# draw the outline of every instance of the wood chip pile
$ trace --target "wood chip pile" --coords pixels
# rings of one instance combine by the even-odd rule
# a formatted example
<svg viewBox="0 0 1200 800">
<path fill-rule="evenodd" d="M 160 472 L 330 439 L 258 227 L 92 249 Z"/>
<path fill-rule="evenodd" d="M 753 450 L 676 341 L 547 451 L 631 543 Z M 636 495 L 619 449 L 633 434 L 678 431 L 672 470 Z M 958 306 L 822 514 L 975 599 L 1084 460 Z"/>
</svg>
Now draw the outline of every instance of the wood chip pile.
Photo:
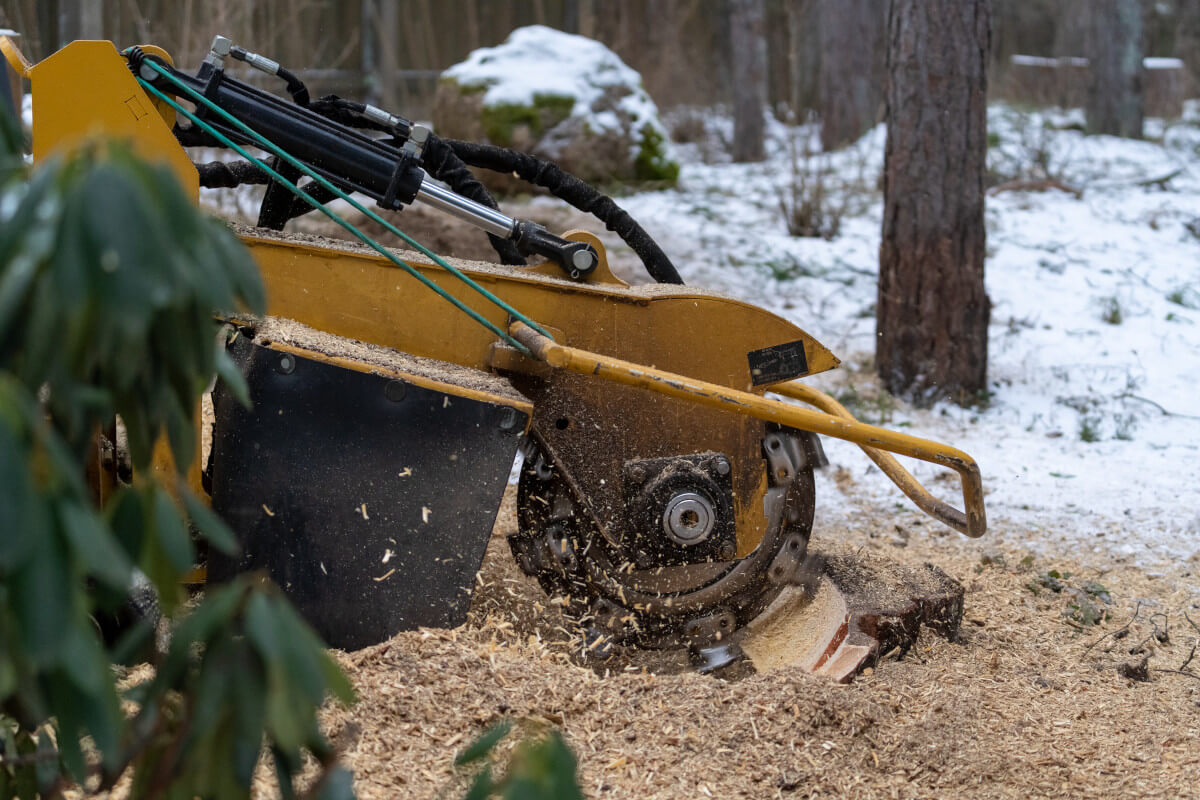
<svg viewBox="0 0 1200 800">
<path fill-rule="evenodd" d="M 931 561 L 966 584 L 966 614 L 960 641 L 951 643 L 926 633 L 908 654 L 891 653 L 849 686 L 836 685 L 789 668 L 727 681 L 689 673 L 678 656 L 633 652 L 597 664 L 578 656 L 579 643 L 533 581 L 517 572 L 502 536 L 515 525 L 510 491 L 486 558 L 469 624 L 458 630 L 407 632 L 371 649 L 339 656 L 360 694 L 357 707 L 328 709 L 325 722 L 355 774 L 360 798 L 462 796 L 470 776 L 453 768 L 454 755 L 495 722 L 510 718 L 526 736 L 560 728 L 580 760 L 581 782 L 588 797 L 1019 797 L 1040 796 L 1173 797 L 1194 795 L 1200 781 L 1200 657 L 1185 663 L 1200 634 L 1183 615 L 1200 624 L 1197 562 L 1178 563 L 1160 574 L 1111 563 L 1107 571 L 994 543 L 938 536 L 913 513 L 862 513 L 852 529 L 820 531 L 867 555 L 914 565 Z M 890 533 L 897 526 L 922 527 L 911 539 Z M 1107 617 L 1093 625 L 1089 613 Z"/>
</svg>

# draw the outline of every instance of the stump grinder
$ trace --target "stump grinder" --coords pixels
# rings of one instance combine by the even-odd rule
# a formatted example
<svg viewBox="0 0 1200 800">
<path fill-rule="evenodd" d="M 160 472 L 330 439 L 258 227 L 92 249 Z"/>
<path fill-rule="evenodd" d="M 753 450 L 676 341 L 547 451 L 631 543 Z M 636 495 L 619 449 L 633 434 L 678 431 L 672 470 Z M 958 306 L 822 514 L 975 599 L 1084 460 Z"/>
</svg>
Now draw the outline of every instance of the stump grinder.
<svg viewBox="0 0 1200 800">
<path fill-rule="evenodd" d="M 580 627 L 586 647 L 689 648 L 700 669 L 720 668 L 737 658 L 760 617 L 806 619 L 791 635 L 806 668 L 845 679 L 879 648 L 880 620 L 862 614 L 833 564 L 818 563 L 807 553 L 814 514 L 814 469 L 825 463 L 819 434 L 854 442 L 927 514 L 972 538 L 986 530 L 981 477 L 973 458 L 949 446 L 858 422 L 831 397 L 799 381 L 838 365 L 830 350 L 797 326 L 761 308 L 683 284 L 670 260 L 637 223 L 601 192 L 539 158 L 489 145 L 445 140 L 389 111 L 335 97 L 312 98 L 296 74 L 219 36 L 195 75 L 176 69 L 164 50 L 148 45 L 119 51 L 108 41 L 78 41 L 32 66 L 7 37 L 0 44 L 11 67 L 31 82 L 35 110 L 32 146 L 35 160 L 98 135 L 128 140 L 143 158 L 169 165 L 188 192 L 266 183 L 257 226 L 237 229 L 261 270 L 269 299 L 267 319 L 225 315 L 227 349 L 246 377 L 254 406 L 245 409 L 217 384 L 208 458 L 189 473 L 241 540 L 240 557 L 208 557 L 207 581 L 253 569 L 268 572 L 329 644 L 352 650 L 419 626 L 450 627 L 464 622 L 484 553 L 518 452 L 517 530 L 507 537 L 514 558 Z M 594 216 L 635 250 L 655 283 L 632 287 L 612 275 L 599 239 L 581 230 L 560 235 L 502 213 L 469 168 L 511 173 Z M 347 206 L 396 236 L 402 233 L 364 204 L 367 198 L 390 212 L 417 202 L 473 224 L 490 236 L 503 264 L 467 262 L 383 246 L 343 217 Z M 895 460 L 894 453 L 949 467 L 961 477 L 963 511 L 934 498 Z M 356 236 L 356 243 L 282 233 L 290 219 L 317 211 Z M 290 98 L 269 93 L 227 73 L 236 63 L 278 78 Z M 961 614 L 961 592 L 937 590 L 942 616 Z M 929 617 L 927 597 L 904 596 L 899 604 Z M 118 478 L 97 479 L 100 503 Z"/>
</svg>

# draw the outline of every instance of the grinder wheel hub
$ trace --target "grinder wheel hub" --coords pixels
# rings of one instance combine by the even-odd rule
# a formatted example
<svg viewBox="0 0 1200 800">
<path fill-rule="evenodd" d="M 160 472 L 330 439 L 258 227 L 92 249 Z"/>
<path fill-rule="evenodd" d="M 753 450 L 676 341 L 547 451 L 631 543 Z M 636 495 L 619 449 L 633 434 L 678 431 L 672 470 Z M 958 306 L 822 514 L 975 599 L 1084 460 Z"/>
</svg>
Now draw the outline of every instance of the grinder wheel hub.
<svg viewBox="0 0 1200 800">
<path fill-rule="evenodd" d="M 695 492 L 682 492 L 669 499 L 662 516 L 664 533 L 676 543 L 685 546 L 689 546 L 705 540 L 713 529 L 716 517 L 712 505 L 707 498 Z"/>
<path fill-rule="evenodd" d="M 641 540 L 625 544 L 605 531 L 573 488 L 570 473 L 531 437 L 518 484 L 518 532 L 508 537 L 514 556 L 524 572 L 535 577 L 549 595 L 562 599 L 564 612 L 582 626 L 593 640 L 655 648 L 712 648 L 736 640 L 737 632 L 755 618 L 792 580 L 805 556 L 813 519 L 815 444 L 801 431 L 772 430 L 771 441 L 787 445 L 771 449 L 764 438 L 762 467 L 766 480 L 766 493 L 744 501 L 764 504 L 769 524 L 756 549 L 741 558 L 708 557 L 692 562 L 660 562 L 646 567 Z M 689 551 L 702 545 L 721 523 L 721 511 L 707 494 L 680 485 L 658 507 L 652 532 Z M 567 561 L 558 556 L 567 549 L 573 556 Z M 788 458 L 786 470 L 780 470 L 781 458 Z"/>
</svg>

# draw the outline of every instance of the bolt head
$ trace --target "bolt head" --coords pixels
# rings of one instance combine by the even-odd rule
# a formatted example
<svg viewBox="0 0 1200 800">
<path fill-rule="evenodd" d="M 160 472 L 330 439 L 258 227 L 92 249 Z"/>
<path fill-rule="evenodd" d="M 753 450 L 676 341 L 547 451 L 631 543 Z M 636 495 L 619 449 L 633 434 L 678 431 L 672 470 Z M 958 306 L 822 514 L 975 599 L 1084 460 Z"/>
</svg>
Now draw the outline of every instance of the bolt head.
<svg viewBox="0 0 1200 800">
<path fill-rule="evenodd" d="M 228 55 L 232 47 L 232 41 L 227 37 L 220 35 L 216 35 L 213 40 L 211 50 L 218 55 L 223 57 Z"/>
<path fill-rule="evenodd" d="M 391 380 L 385 385 L 384 392 L 386 398 L 393 402 L 400 402 L 405 398 L 407 391 L 407 384 L 401 380 Z"/>
<path fill-rule="evenodd" d="M 281 374 L 288 375 L 295 371 L 296 363 L 296 358 L 289 353 L 282 353 L 279 358 L 276 365 L 276 370 Z"/>
<path fill-rule="evenodd" d="M 593 268 L 596 263 L 596 257 L 590 249 L 582 248 L 572 253 L 572 263 L 575 268 L 582 272 Z"/>
<path fill-rule="evenodd" d="M 500 431 L 513 431 L 518 425 L 518 415 L 515 409 L 510 407 L 503 410 L 499 424 Z"/>
</svg>

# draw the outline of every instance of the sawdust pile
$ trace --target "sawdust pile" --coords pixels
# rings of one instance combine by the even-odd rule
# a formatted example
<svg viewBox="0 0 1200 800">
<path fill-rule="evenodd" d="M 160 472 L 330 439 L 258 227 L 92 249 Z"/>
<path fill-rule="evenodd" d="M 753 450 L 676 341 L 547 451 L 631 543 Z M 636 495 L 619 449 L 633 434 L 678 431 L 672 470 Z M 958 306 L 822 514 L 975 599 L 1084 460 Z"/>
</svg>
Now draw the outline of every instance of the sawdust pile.
<svg viewBox="0 0 1200 800">
<path fill-rule="evenodd" d="M 451 766 L 455 753 L 500 719 L 512 719 L 528 736 L 559 727 L 579 757 L 581 782 L 589 797 L 1015 797 L 1044 796 L 1193 797 L 1200 786 L 1200 678 L 1166 671 L 1184 666 L 1200 635 L 1183 614 L 1200 624 L 1192 563 L 1180 564 L 1159 575 L 1119 564 L 1103 572 L 1066 559 L 1031 558 L 1019 550 L 938 535 L 914 513 L 864 513 L 851 529 L 820 531 L 862 552 L 911 564 L 933 562 L 966 584 L 966 615 L 960 640 L 952 643 L 925 633 L 911 652 L 890 654 L 849 686 L 835 685 L 788 668 L 729 682 L 682 671 L 681 660 L 634 653 L 591 665 L 580 662 L 578 644 L 534 582 L 517 572 L 501 534 L 514 527 L 511 491 L 488 551 L 469 624 L 455 631 L 414 631 L 367 650 L 339 656 L 360 694 L 357 707 L 327 710 L 325 723 L 354 772 L 360 798 L 462 796 L 468 779 Z M 1098 624 L 1086 624 L 1091 612 L 1109 617 Z"/>
</svg>

